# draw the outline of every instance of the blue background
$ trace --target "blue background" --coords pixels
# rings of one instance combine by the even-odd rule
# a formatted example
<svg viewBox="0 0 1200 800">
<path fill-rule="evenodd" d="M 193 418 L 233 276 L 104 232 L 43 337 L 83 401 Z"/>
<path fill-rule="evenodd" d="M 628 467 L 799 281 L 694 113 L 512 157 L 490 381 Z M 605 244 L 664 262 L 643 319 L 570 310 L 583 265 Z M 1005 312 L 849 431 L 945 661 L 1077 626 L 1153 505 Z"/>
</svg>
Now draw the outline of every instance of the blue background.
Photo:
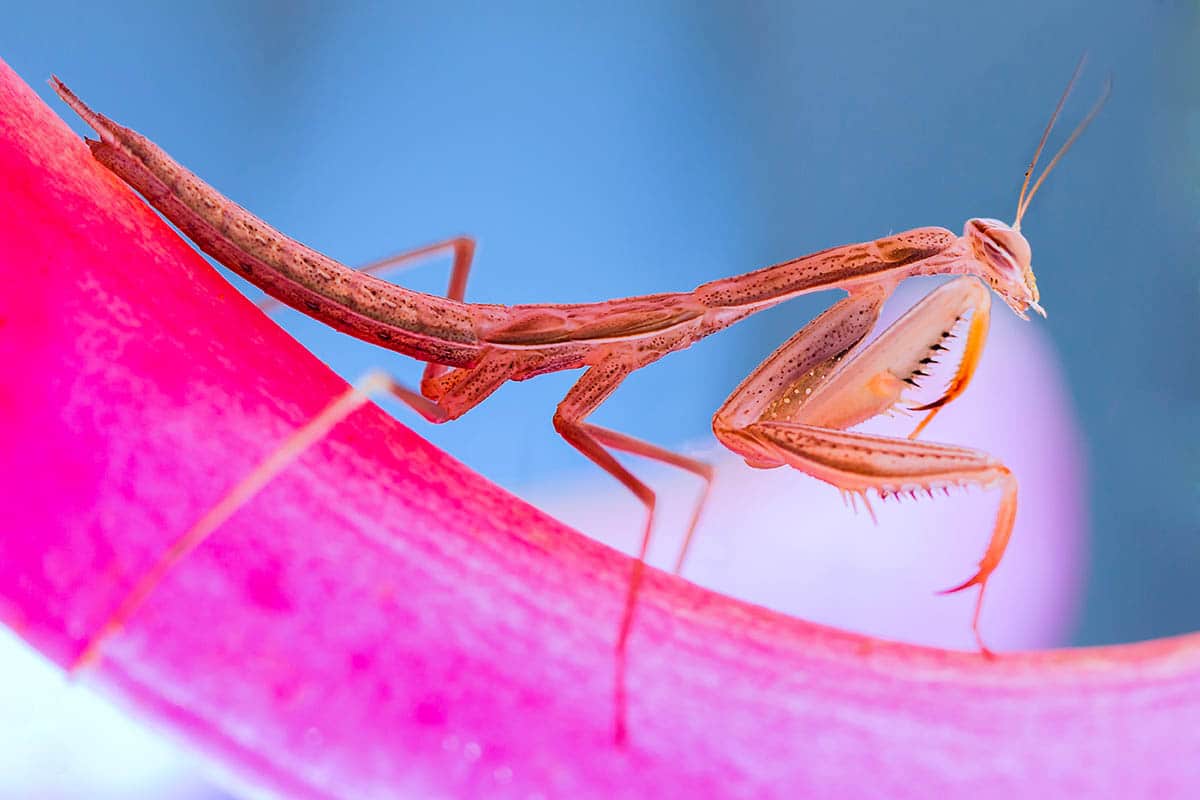
<svg viewBox="0 0 1200 800">
<path fill-rule="evenodd" d="M 6 9 L 0 55 L 49 100 L 45 79 L 54 71 L 95 108 L 146 133 L 219 189 L 290 234 L 351 265 L 461 232 L 481 242 L 467 299 L 501 303 L 582 301 L 674 290 L 823 248 L 921 225 L 960 228 L 967 216 L 1012 217 L 1023 167 L 1076 60 L 1088 50 L 1091 63 L 1064 116 L 1069 130 L 1114 75 L 1114 98 L 1037 197 L 1024 224 L 1049 320 L 1033 322 L 1049 333 L 1061 357 L 1086 437 L 1093 513 L 1090 577 L 1075 643 L 1116 642 L 1200 629 L 1200 359 L 1196 345 L 1200 304 L 1200 57 L 1200 16 L 1193 1 L 1151 3 L 1043 2 L 973 3 L 538 4 L 425 6 L 288 2 L 177 4 L 27 4 Z M 665 445 L 706 435 L 711 413 L 752 366 L 829 302 L 815 296 L 766 313 L 632 377 L 594 420 Z M 512 488 L 589 464 L 554 435 L 549 416 L 575 376 L 566 373 L 510 386 L 457 423 L 431 430 L 397 407 L 396 414 L 479 471 Z M 335 335 L 292 312 L 280 321 L 348 378 L 379 365 L 414 380 L 420 369 L 396 355 Z M 393 278 L 425 291 L 443 291 L 446 269 L 432 266 Z"/>
</svg>

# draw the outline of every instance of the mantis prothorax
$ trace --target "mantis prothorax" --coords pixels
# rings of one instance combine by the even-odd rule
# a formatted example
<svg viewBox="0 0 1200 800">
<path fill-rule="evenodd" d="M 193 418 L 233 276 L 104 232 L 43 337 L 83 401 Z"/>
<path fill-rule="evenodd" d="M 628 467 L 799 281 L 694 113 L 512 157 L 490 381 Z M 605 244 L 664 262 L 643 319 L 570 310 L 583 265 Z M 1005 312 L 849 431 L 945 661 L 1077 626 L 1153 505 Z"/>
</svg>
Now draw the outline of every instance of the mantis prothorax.
<svg viewBox="0 0 1200 800">
<path fill-rule="evenodd" d="M 387 390 L 433 423 L 457 419 L 505 383 L 559 370 L 586 369 L 553 414 L 553 426 L 570 444 L 627 487 L 646 506 L 646 519 L 616 640 L 618 737 L 624 726 L 624 659 L 654 517 L 655 493 L 613 456 L 619 450 L 690 470 L 704 481 L 675 569 L 680 569 L 714 474 L 706 463 L 588 422 L 587 418 L 632 372 L 765 309 L 806 293 L 837 288 L 849 293 L 779 347 L 739 385 L 712 418 L 717 439 L 756 468 L 791 466 L 865 501 L 869 490 L 881 497 L 967 485 L 1001 489 L 1002 497 L 990 541 L 976 573 L 950 592 L 980 586 L 972 624 L 980 646 L 979 613 L 985 587 L 1008 545 L 1016 514 L 1017 481 L 1005 465 L 980 450 L 915 440 L 930 419 L 965 390 L 979 361 L 988 328 L 991 287 L 1022 319 L 1030 308 L 1043 314 L 1021 220 L 1046 176 L 1099 110 L 1103 96 L 1030 187 L 1030 180 L 1051 129 L 1078 75 L 1077 68 L 1042 135 L 1020 193 L 1015 221 L 968 219 L 961 236 L 941 227 L 918 228 L 864 243 L 841 246 L 680 292 L 581 304 L 503 305 L 465 303 L 464 296 L 475 243 L 457 238 L 389 258 L 355 271 L 285 236 L 205 184 L 145 137 L 92 111 L 55 77 L 54 89 L 101 137 L 87 142 L 96 159 L 135 189 L 204 251 L 281 302 L 348 334 L 427 362 L 419 392 L 377 372 L 333 401 L 254 470 L 169 549 L 125 597 L 79 657 L 79 665 L 94 659 L 169 570 L 303 450 L 367 400 L 368 391 Z M 373 277 L 370 272 L 441 252 L 455 255 L 446 297 L 422 294 Z M 966 325 L 965 350 L 944 394 L 914 407 L 905 396 L 944 350 L 953 331 Z M 926 275 L 960 275 L 932 292 L 868 344 L 884 302 L 903 279 Z M 926 415 L 908 439 L 849 432 L 848 428 L 900 406 Z"/>
</svg>

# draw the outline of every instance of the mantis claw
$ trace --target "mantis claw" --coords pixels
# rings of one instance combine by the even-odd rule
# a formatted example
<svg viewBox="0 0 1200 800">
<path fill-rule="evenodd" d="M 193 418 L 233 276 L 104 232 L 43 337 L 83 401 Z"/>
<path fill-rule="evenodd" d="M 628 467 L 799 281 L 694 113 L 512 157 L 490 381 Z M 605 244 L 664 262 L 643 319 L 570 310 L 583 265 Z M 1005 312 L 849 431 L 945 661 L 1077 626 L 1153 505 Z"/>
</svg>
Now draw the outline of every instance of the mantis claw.
<svg viewBox="0 0 1200 800">
<path fill-rule="evenodd" d="M 991 570 L 981 569 L 978 573 L 964 583 L 950 589 L 939 591 L 939 595 L 951 594 L 968 588 L 976 584 L 981 587 L 976 601 L 972 624 L 972 630 L 981 656 L 988 660 L 996 660 L 996 655 L 984 642 L 980 630 L 979 621 L 984 594 L 986 590 L 987 581 L 990 577 Z"/>
<path fill-rule="evenodd" d="M 966 581 L 951 588 L 937 591 L 936 594 L 941 595 L 950 595 L 967 589 L 974 585 L 981 585 L 985 584 L 988 577 L 981 571 Z"/>
</svg>

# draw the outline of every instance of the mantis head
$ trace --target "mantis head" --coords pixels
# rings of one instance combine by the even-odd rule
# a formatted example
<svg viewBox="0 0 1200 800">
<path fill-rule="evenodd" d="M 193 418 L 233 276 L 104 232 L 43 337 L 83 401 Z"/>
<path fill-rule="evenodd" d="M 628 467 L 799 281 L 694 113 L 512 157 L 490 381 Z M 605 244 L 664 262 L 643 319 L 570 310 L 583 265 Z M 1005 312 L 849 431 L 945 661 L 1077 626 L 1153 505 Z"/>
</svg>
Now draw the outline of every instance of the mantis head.
<svg viewBox="0 0 1200 800">
<path fill-rule="evenodd" d="M 1026 310 L 1030 308 L 1045 317 L 1046 313 L 1039 304 L 1039 293 L 1031 264 L 1031 247 L 1018 228 L 995 219 L 975 218 L 967 221 L 964 230 L 964 237 L 969 244 L 974 261 L 982 267 L 980 275 L 1004 300 L 1018 316 L 1027 319 Z"/>
<path fill-rule="evenodd" d="M 1031 264 L 1031 247 L 1020 231 L 1021 221 L 1034 196 L 1050 172 L 1093 119 L 1107 100 L 1111 90 L 1111 81 L 1106 83 L 1102 96 L 1071 134 L 1030 188 L 1030 180 L 1054 124 L 1084 65 L 1081 58 L 1043 133 L 1029 167 L 1025 172 L 1015 219 L 1011 225 L 989 218 L 967 220 L 964 232 L 974 258 L 982 267 L 981 276 L 1021 318 L 1027 319 L 1026 310 L 1031 308 L 1045 317 L 1046 313 L 1039 304 L 1039 293 Z"/>
</svg>

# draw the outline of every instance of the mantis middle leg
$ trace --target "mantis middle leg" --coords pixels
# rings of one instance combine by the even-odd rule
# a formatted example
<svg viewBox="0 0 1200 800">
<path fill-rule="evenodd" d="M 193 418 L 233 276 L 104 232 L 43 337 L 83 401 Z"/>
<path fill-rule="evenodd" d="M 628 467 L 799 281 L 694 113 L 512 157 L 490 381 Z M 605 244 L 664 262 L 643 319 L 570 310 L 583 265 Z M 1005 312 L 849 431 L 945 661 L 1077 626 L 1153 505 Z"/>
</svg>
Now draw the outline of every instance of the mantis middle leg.
<svg viewBox="0 0 1200 800">
<path fill-rule="evenodd" d="M 617 450 L 652 459 L 692 472 L 704 480 L 704 488 L 694 507 L 685 538 L 689 542 L 707 500 L 713 479 L 713 468 L 707 463 L 678 454 L 627 435 L 585 422 L 586 417 L 608 398 L 628 375 L 644 364 L 618 352 L 589 368 L 559 404 L 553 419 L 554 426 L 567 442 L 623 484 L 646 507 L 646 517 L 638 556 L 632 567 L 616 644 L 614 709 L 616 740 L 623 741 L 626 733 L 625 714 L 626 701 L 625 682 L 626 652 L 653 528 L 656 497 L 654 492 L 615 458 L 610 450 Z M 676 568 L 682 564 L 682 552 Z"/>
<path fill-rule="evenodd" d="M 1012 533 L 1017 501 L 1017 482 L 1005 465 L 985 453 L 968 448 L 853 432 L 844 430 L 903 403 L 903 392 L 916 387 L 930 361 L 946 348 L 944 343 L 967 314 L 972 315 L 964 357 L 944 397 L 919 409 L 937 409 L 964 390 L 972 374 L 986 334 L 989 296 L 984 285 L 966 276 L 941 286 L 921 301 L 867 347 L 860 344 L 873 323 L 882 297 L 866 289 L 840 302 L 783 345 L 740 385 L 714 417 L 714 429 L 721 442 L 757 467 L 791 466 L 866 501 L 866 492 L 873 489 L 880 497 L 967 484 L 1004 491 L 991 538 L 975 575 L 949 592 L 980 585 L 972 626 L 981 651 L 988 653 L 979 632 L 979 616 L 986 582 L 1000 562 Z"/>
</svg>

